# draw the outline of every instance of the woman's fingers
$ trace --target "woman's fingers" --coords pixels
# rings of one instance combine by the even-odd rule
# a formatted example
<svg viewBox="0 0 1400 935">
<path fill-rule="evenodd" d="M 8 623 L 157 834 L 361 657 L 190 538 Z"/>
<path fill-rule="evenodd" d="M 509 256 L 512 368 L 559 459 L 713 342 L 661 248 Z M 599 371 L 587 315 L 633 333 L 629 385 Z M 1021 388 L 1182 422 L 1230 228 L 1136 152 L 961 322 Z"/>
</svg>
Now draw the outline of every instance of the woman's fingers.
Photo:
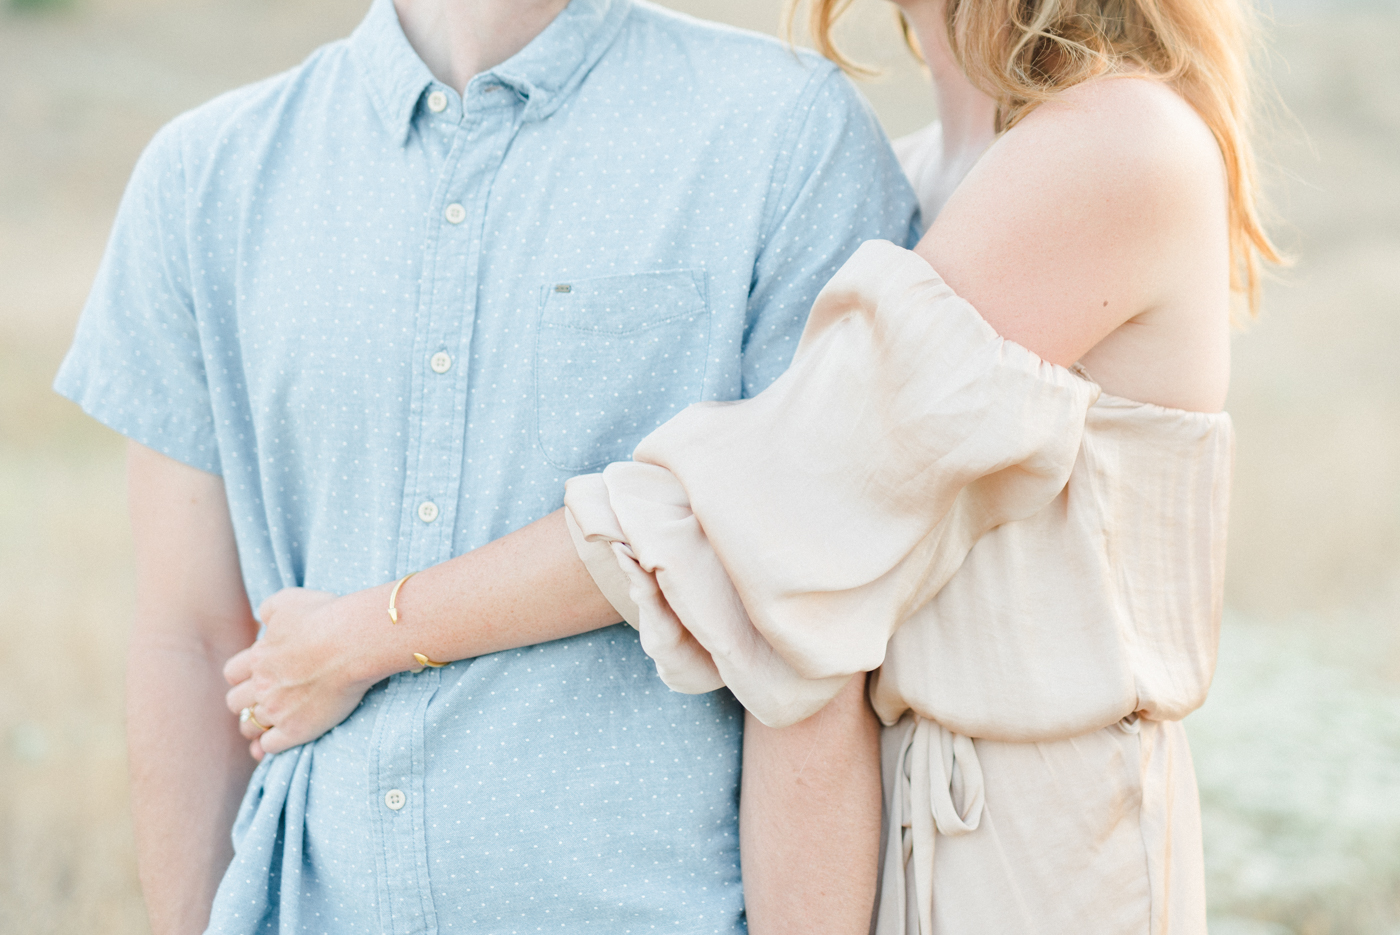
<svg viewBox="0 0 1400 935">
<path fill-rule="evenodd" d="M 251 680 L 245 680 L 235 684 L 225 695 L 227 709 L 234 714 L 239 714 L 243 708 L 253 706 L 258 700 Z"/>
<path fill-rule="evenodd" d="M 278 753 L 297 745 L 296 741 L 279 728 L 275 727 L 268 730 L 255 741 L 260 747 L 260 752 L 271 754 Z"/>
<path fill-rule="evenodd" d="M 226 694 L 226 704 L 229 710 L 239 717 L 239 731 L 249 742 L 250 755 L 260 762 L 266 753 L 280 752 L 305 740 L 288 735 L 279 725 L 274 710 L 290 715 L 274 698 L 258 698 L 254 686 L 254 676 L 264 692 L 276 695 L 278 679 L 264 670 L 277 654 L 278 633 L 296 632 L 299 620 L 334 597 L 330 594 L 298 588 L 286 588 L 275 593 L 261 604 L 258 615 L 265 628 L 263 639 L 229 659 L 222 671 L 231 688 Z M 250 708 L 252 717 L 242 718 L 242 713 Z"/>
<path fill-rule="evenodd" d="M 258 717 L 259 709 L 253 708 L 250 719 L 244 720 L 240 716 L 239 729 L 244 738 L 250 740 L 259 740 L 271 726 Z M 264 712 L 263 717 L 268 717 Z"/>
<path fill-rule="evenodd" d="M 274 728 L 251 740 L 249 747 L 250 754 L 255 761 L 261 762 L 266 755 L 278 753 L 297 745 L 289 741 L 287 737 Z M 271 750 L 264 745 L 271 742 Z"/>
<path fill-rule="evenodd" d="M 239 722 L 239 729 L 244 738 L 250 740 L 258 740 L 273 726 L 270 722 L 270 716 L 259 708 L 254 706 L 250 712 L 250 717 L 244 719 L 240 713 Z"/>
<path fill-rule="evenodd" d="M 268 710 L 255 698 L 251 681 L 245 681 L 229 691 L 225 698 L 230 711 L 239 717 L 239 731 L 246 739 L 257 742 L 258 746 L 249 748 L 255 759 L 261 759 L 262 753 L 276 753 L 305 742 L 306 738 L 288 731 L 286 725 L 280 725 L 280 716 Z M 241 716 L 243 709 L 251 709 L 251 717 L 245 720 Z"/>
<path fill-rule="evenodd" d="M 287 601 L 300 589 L 296 588 L 287 588 L 276 592 L 265 600 L 260 606 L 257 613 L 258 619 L 266 626 L 270 620 L 282 606 Z"/>
<path fill-rule="evenodd" d="M 252 651 L 253 647 L 249 647 L 236 654 L 227 661 L 222 671 L 228 685 L 235 686 L 249 678 L 252 673 Z"/>
<path fill-rule="evenodd" d="M 272 726 L 273 718 L 269 712 L 259 707 L 251 681 L 243 681 L 226 693 L 226 705 L 233 714 L 239 717 L 239 731 L 246 739 L 254 740 Z M 242 715 L 243 710 L 250 710 L 252 716 L 245 719 Z"/>
<path fill-rule="evenodd" d="M 256 759 L 308 742 L 342 721 L 363 694 L 363 688 L 351 698 L 345 694 L 345 687 L 329 683 L 318 668 L 319 654 L 306 648 L 316 631 L 302 625 L 336 597 L 330 593 L 290 587 L 276 593 L 263 602 L 258 612 L 265 630 L 257 643 L 227 661 L 223 674 L 232 687 L 226 694 L 226 706 L 236 715 L 251 707 L 252 717 L 240 720 L 239 731 L 250 742 L 249 753 Z"/>
</svg>

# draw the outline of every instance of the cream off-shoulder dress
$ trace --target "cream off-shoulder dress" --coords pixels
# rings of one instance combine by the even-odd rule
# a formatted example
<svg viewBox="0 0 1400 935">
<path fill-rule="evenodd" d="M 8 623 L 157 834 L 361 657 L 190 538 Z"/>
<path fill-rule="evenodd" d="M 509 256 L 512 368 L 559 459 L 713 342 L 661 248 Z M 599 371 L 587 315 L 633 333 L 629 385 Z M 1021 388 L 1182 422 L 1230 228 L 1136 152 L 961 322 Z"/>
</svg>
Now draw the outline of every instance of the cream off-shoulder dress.
<svg viewBox="0 0 1400 935">
<path fill-rule="evenodd" d="M 885 241 L 865 243 L 818 297 L 791 368 L 765 392 L 743 402 L 694 404 L 643 440 L 631 461 L 568 482 L 565 511 L 576 546 L 602 591 L 639 634 L 663 681 L 679 692 L 701 693 L 726 685 L 763 723 L 783 727 L 816 713 L 856 672 L 873 671 L 869 696 L 882 722 L 886 828 L 877 931 L 883 935 L 1198 933 L 1206 929 L 1198 798 L 1181 719 L 1202 703 L 1212 677 L 1220 613 L 1232 432 L 1229 416 L 1173 410 L 1108 396 L 1080 372 L 1052 365 L 1001 337 L 918 256 Z"/>
</svg>

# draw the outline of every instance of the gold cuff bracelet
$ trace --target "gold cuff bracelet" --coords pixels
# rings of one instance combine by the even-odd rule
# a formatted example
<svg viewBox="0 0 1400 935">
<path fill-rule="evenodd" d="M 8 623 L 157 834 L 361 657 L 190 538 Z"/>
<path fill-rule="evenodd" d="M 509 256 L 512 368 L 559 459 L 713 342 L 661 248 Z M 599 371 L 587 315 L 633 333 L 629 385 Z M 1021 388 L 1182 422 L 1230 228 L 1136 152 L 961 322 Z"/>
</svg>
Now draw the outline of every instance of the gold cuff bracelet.
<svg viewBox="0 0 1400 935">
<path fill-rule="evenodd" d="M 406 581 L 416 573 L 416 571 L 407 574 L 398 580 L 392 589 L 387 610 L 388 615 L 392 624 L 398 624 L 398 612 L 396 606 L 396 599 L 400 590 Z"/>
</svg>

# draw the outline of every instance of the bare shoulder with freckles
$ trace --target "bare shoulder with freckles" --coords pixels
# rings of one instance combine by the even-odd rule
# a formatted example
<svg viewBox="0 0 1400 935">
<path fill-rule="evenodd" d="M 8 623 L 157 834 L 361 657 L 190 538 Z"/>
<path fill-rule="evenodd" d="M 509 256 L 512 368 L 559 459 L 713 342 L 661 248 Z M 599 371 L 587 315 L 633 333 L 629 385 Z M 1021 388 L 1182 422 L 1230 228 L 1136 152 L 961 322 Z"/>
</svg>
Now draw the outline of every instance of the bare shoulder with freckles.
<svg viewBox="0 0 1400 935">
<path fill-rule="evenodd" d="M 1176 408 L 1211 411 L 1222 408 L 1229 375 L 1229 259 L 1227 194 L 1223 161 L 1213 136 L 1194 110 L 1170 88 L 1146 78 L 1124 76 L 1087 81 L 1039 107 L 996 141 L 950 199 L 916 250 L 1005 337 L 1060 365 L 1081 362 L 1109 394 Z"/>
</svg>

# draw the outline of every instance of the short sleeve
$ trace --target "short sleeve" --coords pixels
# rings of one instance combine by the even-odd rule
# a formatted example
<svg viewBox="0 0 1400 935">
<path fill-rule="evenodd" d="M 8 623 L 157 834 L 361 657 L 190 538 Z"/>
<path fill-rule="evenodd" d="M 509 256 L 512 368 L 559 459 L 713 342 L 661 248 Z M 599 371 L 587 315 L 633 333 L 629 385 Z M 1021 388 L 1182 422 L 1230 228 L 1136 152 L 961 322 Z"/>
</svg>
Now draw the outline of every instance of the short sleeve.
<svg viewBox="0 0 1400 935">
<path fill-rule="evenodd" d="M 89 415 L 133 440 L 198 469 L 217 474 L 221 471 L 199 329 L 192 297 L 188 243 L 187 185 L 178 122 L 163 129 L 142 154 L 125 191 L 105 254 L 69 350 L 53 385 L 57 392 L 79 404 Z"/>
<path fill-rule="evenodd" d="M 916 198 L 894 155 L 887 137 L 864 99 L 845 76 L 825 61 L 815 64 L 813 77 L 792 117 L 779 158 L 765 212 L 762 244 L 754 267 L 743 355 L 743 396 L 750 397 L 765 389 L 789 365 L 814 297 L 863 242 L 877 238 L 912 247 L 920 232 Z"/>
<path fill-rule="evenodd" d="M 890 243 L 864 245 L 819 295 L 791 368 L 762 393 L 744 402 L 694 404 L 643 440 L 631 461 L 570 482 L 566 496 L 580 555 L 592 571 L 611 558 L 628 579 L 628 609 L 666 684 L 687 691 L 723 682 L 762 722 L 779 727 L 813 715 L 855 673 L 880 667 L 892 634 L 948 582 L 979 538 L 993 527 L 1038 513 L 1063 490 L 1076 461 L 1088 409 L 1099 393 L 1093 384 L 1003 339 L 919 257 Z"/>
</svg>

